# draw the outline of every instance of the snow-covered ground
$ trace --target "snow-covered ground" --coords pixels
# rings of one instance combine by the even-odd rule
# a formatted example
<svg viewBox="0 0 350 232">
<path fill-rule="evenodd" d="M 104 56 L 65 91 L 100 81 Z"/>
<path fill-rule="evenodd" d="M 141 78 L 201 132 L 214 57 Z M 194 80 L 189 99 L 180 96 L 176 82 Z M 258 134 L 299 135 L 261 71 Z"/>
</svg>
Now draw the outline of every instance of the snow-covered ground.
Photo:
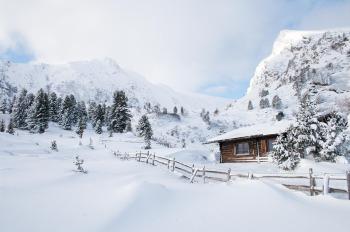
<svg viewBox="0 0 350 232">
<path fill-rule="evenodd" d="M 203 231 L 348 231 L 349 225 L 350 201 L 324 196 L 310 197 L 303 193 L 291 191 L 276 183 L 253 180 L 236 180 L 229 183 L 190 184 L 188 180 L 175 173 L 169 172 L 166 168 L 156 167 L 133 161 L 123 161 L 113 156 L 110 150 L 118 150 L 122 152 L 131 152 L 140 151 L 144 141 L 131 134 L 115 135 L 111 138 L 104 134 L 100 136 L 90 131 L 86 132 L 81 147 L 76 133 L 61 130 L 51 125 L 48 133 L 30 135 L 24 131 L 16 131 L 15 135 L 0 133 L 0 231 L 31 231 L 35 232 L 48 231 Z M 206 147 L 186 149 L 168 149 L 154 144 L 151 152 L 168 157 L 174 156 L 179 160 L 220 169 L 232 168 L 236 173 L 251 170 L 258 172 L 274 172 L 279 171 L 271 164 L 217 164 Z M 304 161 L 298 171 L 305 171 L 311 166 L 320 171 L 344 172 L 350 165 L 330 164 L 316 164 Z M 88 174 L 74 172 L 73 158 L 78 155 L 85 160 L 84 167 L 88 170 Z M 50 150 L 51 140 L 57 140 L 58 152 Z M 90 138 L 92 138 L 94 149 L 88 147 Z"/>
</svg>

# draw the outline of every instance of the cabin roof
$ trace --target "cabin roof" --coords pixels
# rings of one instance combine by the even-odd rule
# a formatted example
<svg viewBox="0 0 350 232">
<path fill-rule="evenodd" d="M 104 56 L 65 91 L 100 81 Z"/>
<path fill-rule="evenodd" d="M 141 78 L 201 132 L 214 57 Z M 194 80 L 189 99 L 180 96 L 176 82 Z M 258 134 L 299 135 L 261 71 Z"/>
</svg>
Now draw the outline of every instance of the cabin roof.
<svg viewBox="0 0 350 232">
<path fill-rule="evenodd" d="M 209 139 L 206 143 L 213 143 L 227 141 L 237 140 L 242 139 L 257 138 L 272 135 L 276 135 L 281 133 L 285 131 L 290 124 L 293 122 L 285 120 L 284 121 L 274 122 L 264 123 L 241 127 L 213 138 Z"/>
</svg>

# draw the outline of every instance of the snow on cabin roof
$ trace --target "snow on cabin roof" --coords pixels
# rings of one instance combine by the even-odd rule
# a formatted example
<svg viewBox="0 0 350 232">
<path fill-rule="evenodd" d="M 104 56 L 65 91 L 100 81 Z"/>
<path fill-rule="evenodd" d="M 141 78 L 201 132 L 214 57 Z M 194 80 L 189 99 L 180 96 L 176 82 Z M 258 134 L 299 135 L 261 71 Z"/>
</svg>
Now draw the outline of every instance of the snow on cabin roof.
<svg viewBox="0 0 350 232">
<path fill-rule="evenodd" d="M 284 121 L 266 123 L 247 126 L 241 127 L 213 138 L 207 140 L 207 143 L 213 143 L 222 141 L 231 140 L 242 138 L 252 137 L 259 136 L 263 136 L 277 134 L 281 133 L 286 130 L 288 126 L 292 124 L 292 123 L 293 122 L 284 120 Z"/>
</svg>

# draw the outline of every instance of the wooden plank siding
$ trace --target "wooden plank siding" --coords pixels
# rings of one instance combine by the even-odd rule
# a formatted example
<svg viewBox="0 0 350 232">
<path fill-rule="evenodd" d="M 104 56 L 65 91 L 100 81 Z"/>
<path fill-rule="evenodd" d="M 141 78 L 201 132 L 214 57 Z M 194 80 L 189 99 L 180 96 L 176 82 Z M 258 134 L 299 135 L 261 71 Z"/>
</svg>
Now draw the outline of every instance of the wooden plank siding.
<svg viewBox="0 0 350 232">
<path fill-rule="evenodd" d="M 269 148 L 269 144 L 268 143 L 269 139 L 274 139 L 278 136 L 276 135 L 270 135 L 266 136 L 256 137 L 252 138 L 240 139 L 229 141 L 225 141 L 219 142 L 220 146 L 221 159 L 220 160 L 222 163 L 233 162 L 252 161 L 257 160 L 258 152 L 259 149 L 259 157 L 266 157 L 268 153 Z M 244 154 L 238 155 L 236 153 L 236 145 L 239 143 L 248 143 L 249 145 L 249 154 L 245 155 Z"/>
</svg>

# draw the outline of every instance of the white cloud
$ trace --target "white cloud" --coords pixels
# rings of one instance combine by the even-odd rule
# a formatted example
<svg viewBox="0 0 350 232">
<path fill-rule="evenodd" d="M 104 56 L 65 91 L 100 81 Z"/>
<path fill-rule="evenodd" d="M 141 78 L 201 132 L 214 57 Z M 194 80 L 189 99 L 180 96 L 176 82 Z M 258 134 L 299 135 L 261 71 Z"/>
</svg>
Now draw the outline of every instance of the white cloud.
<svg viewBox="0 0 350 232">
<path fill-rule="evenodd" d="M 69 1 L 55 0 L 34 0 L 30 1 L 22 0 L 0 0 L 0 40 L 3 47 L 10 44 L 8 34 L 17 33 L 23 35 L 38 61 L 54 63 L 108 56 L 113 58 L 122 66 L 140 73 L 153 82 L 163 83 L 180 90 L 200 90 L 205 86 L 250 79 L 259 60 L 269 53 L 274 39 L 278 31 L 297 21 L 301 18 L 306 18 L 307 10 L 312 6 L 314 1 L 301 1 L 275 0 L 255 1 L 221 0 L 217 1 L 203 0 L 147 0 L 106 0 L 102 1 L 80 0 Z M 323 9 L 321 4 L 314 14 L 314 18 L 318 19 L 317 12 Z"/>
</svg>

